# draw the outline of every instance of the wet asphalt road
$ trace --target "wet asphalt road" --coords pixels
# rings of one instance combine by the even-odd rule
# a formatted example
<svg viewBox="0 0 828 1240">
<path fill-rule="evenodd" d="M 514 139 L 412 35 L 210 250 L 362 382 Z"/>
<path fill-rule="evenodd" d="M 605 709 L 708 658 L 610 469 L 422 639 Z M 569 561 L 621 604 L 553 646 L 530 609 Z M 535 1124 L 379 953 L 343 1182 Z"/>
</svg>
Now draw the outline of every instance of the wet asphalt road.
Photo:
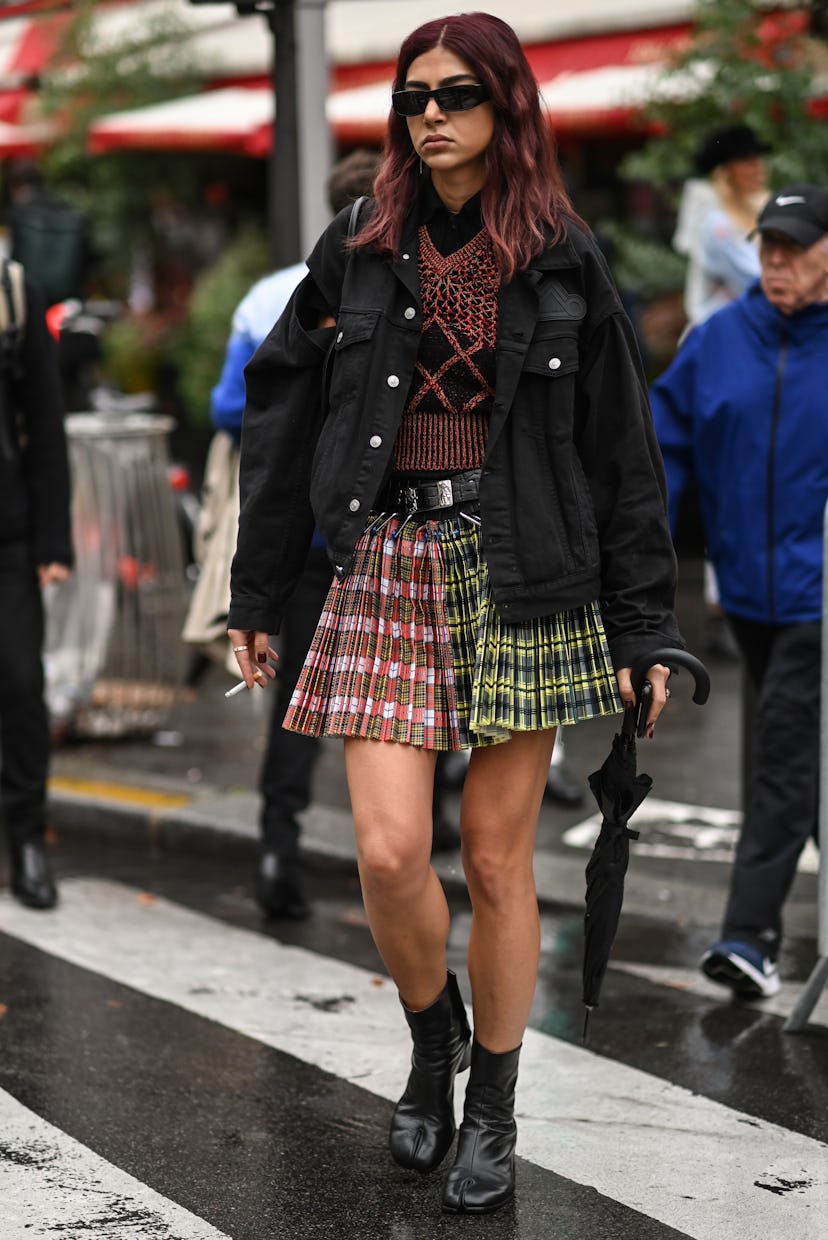
<svg viewBox="0 0 828 1240">
<path fill-rule="evenodd" d="M 705 1233 L 696 1227 L 685 1231 L 530 1160 L 520 1160 L 518 1202 L 486 1220 L 446 1219 L 439 1212 L 440 1175 L 422 1179 L 393 1167 L 384 1148 L 391 1104 L 353 1083 L 240 1033 L 165 1000 L 119 978 L 118 961 L 87 969 L 62 957 L 67 943 L 50 950 L 47 915 L 28 914 L 10 927 L 9 904 L 0 904 L 0 1088 L 53 1126 L 233 1240 L 343 1236 L 400 1240 L 444 1235 L 449 1229 L 482 1237 L 643 1240 Z M 767 1123 L 816 1142 L 828 1142 L 828 1030 L 824 1013 L 803 1037 L 783 1034 L 781 1017 L 757 1005 L 735 1004 L 685 981 L 704 944 L 704 933 L 627 916 L 590 1036 L 593 1055 L 737 1112 L 758 1126 Z M 157 854 L 96 836 L 61 839 L 55 855 L 68 898 L 76 881 L 93 880 L 79 916 L 95 919 L 95 883 L 117 883 L 124 909 L 160 902 L 210 918 L 220 937 L 239 931 L 382 975 L 382 969 L 366 929 L 355 879 L 325 869 L 309 874 L 314 916 L 306 924 L 262 924 L 252 900 L 248 859 Z M 546 908 L 543 913 L 543 959 L 531 1026 L 551 1040 L 578 1047 L 581 1023 L 579 988 L 581 918 L 574 910 Z M 60 1199 L 52 1182 L 41 1219 L 31 1201 L 25 1230 L 6 1220 L 0 1191 L 0 1235 L 6 1240 L 35 1236 L 185 1240 L 192 1232 L 164 1229 L 157 1215 L 121 1201 L 103 1219 L 91 1213 L 52 1225 L 50 1211 Z M 48 1141 L 22 1147 L 0 1137 L 0 1182 L 23 1162 L 34 1177 L 38 1157 L 50 1158 Z M 466 990 L 463 966 L 469 912 L 464 899 L 453 899 L 452 961 Z M 716 1121 L 687 1171 L 688 1200 L 717 1144 Z M 790 945 L 787 971 L 805 980 L 815 947 L 806 937 Z M 814 1240 L 824 1235 L 824 1215 L 800 1221 L 798 1235 Z M 264 982 L 239 958 L 237 982 L 249 994 Z M 678 1128 L 664 1133 L 665 1157 L 685 1158 Z M 761 1234 L 743 1221 L 725 1235 L 744 1240 Z M 771 1185 L 755 1190 L 763 1201 L 797 1190 Z M 33 918 L 44 948 L 25 941 Z M 669 983 L 648 978 L 647 969 L 673 974 Z M 600 1096 L 589 1121 L 601 1126 Z M 313 969 L 303 977 L 303 989 L 313 992 Z M 641 1166 L 629 1174 L 651 1176 L 655 1169 Z M 618 1139 L 609 1123 L 603 1140 Z"/>
<path fill-rule="evenodd" d="M 815 875 L 801 874 L 792 900 L 779 998 L 764 1004 L 735 1003 L 698 975 L 697 960 L 715 932 L 729 868 L 693 846 L 673 856 L 642 852 L 633 861 L 640 884 L 625 909 L 587 1051 L 581 1049 L 582 888 L 561 900 L 542 899 L 542 961 L 518 1095 L 521 1141 L 516 1203 L 480 1220 L 441 1216 L 441 1173 L 421 1179 L 392 1166 L 385 1146 L 392 1101 L 404 1084 L 408 1050 L 404 1028 L 367 929 L 352 866 L 311 865 L 307 879 L 314 915 L 305 923 L 263 923 L 252 898 L 252 843 L 200 850 L 182 843 L 160 851 L 146 839 L 120 836 L 115 822 L 109 831 L 60 830 L 52 848 L 64 898 L 56 915 L 24 912 L 0 889 L 0 1240 L 318 1240 L 426 1240 L 454 1233 L 512 1240 L 652 1240 L 825 1240 L 828 1211 L 828 996 L 824 996 L 806 1033 L 792 1037 L 781 1028 L 816 959 Z M 150 783 L 210 783 L 224 790 L 254 785 L 266 718 L 238 700 L 222 712 L 224 682 L 210 673 L 198 697 L 171 722 L 179 743 L 82 742 L 57 753 L 57 768 L 96 774 L 107 767 Z M 714 696 L 700 712 L 680 679 L 655 745 L 641 747 L 658 796 L 735 811 L 740 806 L 740 673 L 734 664 L 711 664 Z M 547 804 L 542 813 L 538 846 L 546 858 L 581 856 L 566 835 L 590 809 Z M 607 727 L 589 725 L 567 734 L 567 760 L 580 779 L 603 759 L 609 737 Z M 334 807 L 346 805 L 339 746 L 326 746 L 316 773 L 316 797 Z M 454 889 L 450 956 L 468 1001 L 464 965 L 470 911 L 463 891 Z M 694 569 L 684 577 L 682 625 L 696 649 L 701 600 Z"/>
</svg>

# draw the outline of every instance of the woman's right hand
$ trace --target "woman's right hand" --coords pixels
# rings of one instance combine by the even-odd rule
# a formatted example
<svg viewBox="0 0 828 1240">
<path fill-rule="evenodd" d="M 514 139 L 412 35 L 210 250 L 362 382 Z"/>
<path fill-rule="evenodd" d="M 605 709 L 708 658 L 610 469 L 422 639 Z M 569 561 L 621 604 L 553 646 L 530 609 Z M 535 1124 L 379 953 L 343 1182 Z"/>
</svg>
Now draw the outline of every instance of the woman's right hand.
<svg viewBox="0 0 828 1240">
<path fill-rule="evenodd" d="M 257 682 L 262 688 L 266 687 L 266 678 L 275 679 L 276 675 L 274 664 L 278 661 L 278 656 L 269 643 L 269 635 L 262 631 L 229 629 L 228 634 L 243 678 L 249 689 Z"/>
</svg>

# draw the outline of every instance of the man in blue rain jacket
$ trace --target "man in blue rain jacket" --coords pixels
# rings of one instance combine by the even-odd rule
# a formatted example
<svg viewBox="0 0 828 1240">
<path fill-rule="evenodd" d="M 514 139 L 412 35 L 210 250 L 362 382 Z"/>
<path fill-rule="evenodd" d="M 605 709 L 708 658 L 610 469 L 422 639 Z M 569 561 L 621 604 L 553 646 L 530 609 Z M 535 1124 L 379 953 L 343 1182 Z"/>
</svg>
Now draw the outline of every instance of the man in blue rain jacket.
<svg viewBox="0 0 828 1240">
<path fill-rule="evenodd" d="M 776 963 L 782 935 L 782 909 L 794 878 L 800 853 L 817 825 L 824 508 L 828 499 L 828 190 L 800 183 L 778 191 L 759 215 L 761 277 L 738 299 L 693 330 L 652 393 L 653 415 L 666 469 L 671 516 L 674 526 L 681 495 L 691 474 L 696 482 L 709 556 L 717 573 L 722 601 L 756 691 L 753 772 L 720 941 L 707 950 L 701 964 L 706 975 L 747 997 L 771 996 L 779 987 Z"/>
</svg>

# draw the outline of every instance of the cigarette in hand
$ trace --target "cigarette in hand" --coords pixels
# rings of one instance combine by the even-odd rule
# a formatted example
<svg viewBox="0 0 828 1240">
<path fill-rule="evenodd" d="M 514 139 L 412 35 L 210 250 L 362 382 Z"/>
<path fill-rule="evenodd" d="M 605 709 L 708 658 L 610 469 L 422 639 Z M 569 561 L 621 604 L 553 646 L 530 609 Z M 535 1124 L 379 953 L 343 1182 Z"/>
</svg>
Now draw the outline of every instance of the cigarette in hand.
<svg viewBox="0 0 828 1240">
<path fill-rule="evenodd" d="M 248 687 L 245 681 L 241 680 L 230 689 L 224 693 L 226 699 L 234 697 L 240 693 Z M 257 668 L 253 672 L 254 679 L 260 679 L 262 675 L 261 671 Z"/>
<path fill-rule="evenodd" d="M 232 698 L 247 688 L 247 683 L 244 680 L 240 681 L 225 693 L 225 698 Z"/>
</svg>

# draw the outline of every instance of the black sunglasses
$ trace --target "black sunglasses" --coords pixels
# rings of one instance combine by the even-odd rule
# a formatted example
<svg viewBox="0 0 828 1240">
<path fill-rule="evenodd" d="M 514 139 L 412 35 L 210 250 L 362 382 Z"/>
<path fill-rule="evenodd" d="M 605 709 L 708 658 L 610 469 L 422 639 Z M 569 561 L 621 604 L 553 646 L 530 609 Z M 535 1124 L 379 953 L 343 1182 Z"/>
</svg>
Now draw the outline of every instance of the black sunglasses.
<svg viewBox="0 0 828 1240">
<path fill-rule="evenodd" d="M 479 84 L 460 84 L 429 90 L 410 89 L 392 92 L 392 107 L 397 114 L 407 117 L 422 115 L 426 110 L 429 100 L 434 99 L 441 111 L 448 112 L 464 111 L 472 109 L 488 99 L 488 94 L 485 87 Z"/>
</svg>

